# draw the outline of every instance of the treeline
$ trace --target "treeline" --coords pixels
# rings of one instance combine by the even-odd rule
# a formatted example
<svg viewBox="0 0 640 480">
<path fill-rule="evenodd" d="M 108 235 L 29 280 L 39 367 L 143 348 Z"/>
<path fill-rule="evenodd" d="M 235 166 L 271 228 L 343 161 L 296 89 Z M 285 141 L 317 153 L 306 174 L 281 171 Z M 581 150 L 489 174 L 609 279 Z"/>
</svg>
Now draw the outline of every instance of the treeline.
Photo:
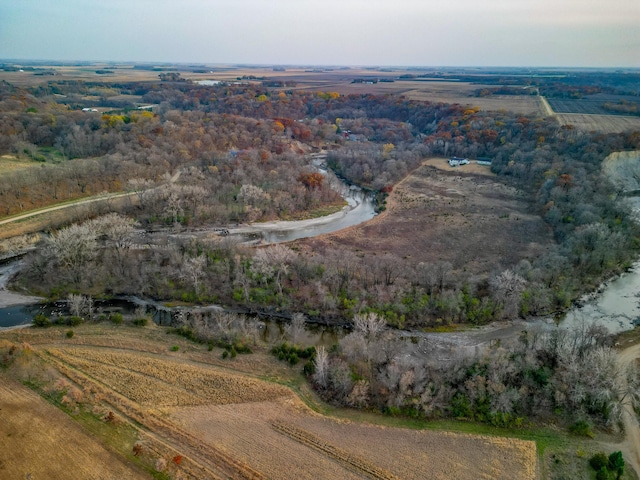
<svg viewBox="0 0 640 480">
<path fill-rule="evenodd" d="M 374 315 L 360 315 L 355 320 L 354 331 L 342 339 L 337 347 L 327 351 L 322 347 L 317 349 L 311 379 L 322 397 L 335 404 L 361 408 L 372 408 L 389 413 L 428 419 L 447 417 L 464 418 L 484 422 L 501 427 L 522 427 L 532 420 L 548 420 L 553 414 L 564 419 L 571 430 L 580 435 L 593 435 L 591 429 L 596 425 L 619 430 L 624 398 L 636 406 L 640 405 L 640 376 L 635 368 L 619 369 L 614 351 L 607 345 L 608 332 L 598 327 L 587 326 L 572 332 L 558 329 L 547 333 L 523 331 L 518 340 L 510 344 L 478 348 L 475 353 L 466 352 L 458 346 L 456 352 L 433 344 L 430 339 L 417 337 L 413 341 L 385 333 L 383 320 Z"/>
</svg>

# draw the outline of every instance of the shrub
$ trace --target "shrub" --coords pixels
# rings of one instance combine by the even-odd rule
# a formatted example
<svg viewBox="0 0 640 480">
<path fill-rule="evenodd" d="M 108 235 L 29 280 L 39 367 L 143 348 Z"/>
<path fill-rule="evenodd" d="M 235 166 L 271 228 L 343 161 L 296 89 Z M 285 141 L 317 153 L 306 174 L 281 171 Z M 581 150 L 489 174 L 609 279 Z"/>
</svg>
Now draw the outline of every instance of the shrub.
<svg viewBox="0 0 640 480">
<path fill-rule="evenodd" d="M 44 328 L 51 326 L 51 322 L 50 319 L 43 314 L 37 314 L 33 319 L 32 323 L 35 327 Z"/>
<path fill-rule="evenodd" d="M 289 362 L 292 365 L 296 365 L 301 358 L 312 360 L 315 354 L 315 347 L 310 347 L 305 349 L 290 345 L 285 342 L 278 346 L 272 347 L 271 353 L 280 360 Z"/>
<path fill-rule="evenodd" d="M 619 479 L 621 478 L 624 472 L 624 468 L 625 464 L 621 451 L 617 451 L 610 454 L 608 458 L 608 469 L 616 474 L 616 478 Z"/>
<path fill-rule="evenodd" d="M 109 319 L 111 322 L 117 325 L 119 325 L 123 323 L 123 315 L 120 313 L 112 313 L 111 315 L 110 313 Z"/>
<path fill-rule="evenodd" d="M 65 320 L 66 325 L 73 326 L 77 326 L 83 323 L 83 319 L 81 317 L 77 316 L 70 316 Z"/>
<path fill-rule="evenodd" d="M 146 318 L 136 318 L 132 320 L 132 324 L 136 326 L 143 327 L 147 325 L 148 321 L 148 319 Z"/>
<path fill-rule="evenodd" d="M 66 333 L 66 337 L 69 339 L 73 338 L 74 334 L 74 331 L 72 330 L 68 330 Z"/>
<path fill-rule="evenodd" d="M 133 450 L 132 448 L 135 457 L 140 456 L 143 452 L 143 448 L 141 444 L 137 443 L 133 446 Z"/>
<path fill-rule="evenodd" d="M 607 467 L 609 462 L 609 461 L 605 453 L 599 452 L 593 455 L 589 461 L 590 466 L 596 471 L 600 471 L 602 467 Z"/>
<path fill-rule="evenodd" d="M 229 351 L 228 350 L 224 350 L 222 354 L 222 358 L 225 359 L 227 359 L 229 355 Z"/>
<path fill-rule="evenodd" d="M 175 352 L 179 350 L 179 346 L 178 345 L 174 345 L 169 349 L 173 352 Z"/>
<path fill-rule="evenodd" d="M 580 420 L 569 426 L 569 430 L 572 434 L 580 436 L 586 436 L 584 437 L 594 438 L 594 433 L 593 433 L 591 424 L 583 420 Z"/>
</svg>

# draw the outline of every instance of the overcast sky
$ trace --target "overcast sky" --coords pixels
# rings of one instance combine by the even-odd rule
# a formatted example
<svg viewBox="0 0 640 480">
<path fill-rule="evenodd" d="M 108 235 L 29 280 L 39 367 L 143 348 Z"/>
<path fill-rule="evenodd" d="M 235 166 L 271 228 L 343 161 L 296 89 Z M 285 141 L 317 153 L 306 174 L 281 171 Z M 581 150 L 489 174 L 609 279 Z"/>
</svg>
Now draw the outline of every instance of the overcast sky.
<svg viewBox="0 0 640 480">
<path fill-rule="evenodd" d="M 327 65 L 468 66 L 551 66 L 640 67 L 640 0 L 226 0 L 0 0 L 0 58 L 75 60 Z"/>
</svg>

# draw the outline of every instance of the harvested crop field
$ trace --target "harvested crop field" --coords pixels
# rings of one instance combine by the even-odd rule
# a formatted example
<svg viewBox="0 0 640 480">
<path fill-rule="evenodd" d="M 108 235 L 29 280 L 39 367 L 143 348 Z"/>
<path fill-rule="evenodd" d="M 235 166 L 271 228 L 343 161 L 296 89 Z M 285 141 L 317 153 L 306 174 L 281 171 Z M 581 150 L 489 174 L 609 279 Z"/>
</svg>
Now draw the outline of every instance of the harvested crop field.
<svg viewBox="0 0 640 480">
<path fill-rule="evenodd" d="M 425 101 L 458 104 L 471 107 L 474 106 L 486 111 L 498 111 L 503 110 L 515 112 L 521 114 L 539 115 L 543 113 L 541 102 L 537 96 L 527 95 L 494 95 L 487 97 L 478 97 L 466 95 L 460 92 L 442 90 L 433 87 L 431 88 L 424 88 L 407 91 L 404 95 L 411 99 Z M 482 85 L 473 85 L 473 87 L 480 88 Z"/>
<path fill-rule="evenodd" d="M 125 479 L 146 479 L 150 477 L 124 462 L 120 457 L 106 449 L 92 436 L 88 434 L 64 413 L 48 403 L 26 387 L 0 374 L 0 479 L 76 479 L 80 480 L 91 479 L 118 480 Z"/>
<path fill-rule="evenodd" d="M 152 407 L 182 405 L 245 403 L 260 401 L 291 395 L 290 391 L 286 388 L 241 376 L 218 371 L 212 368 L 184 363 L 140 352 L 130 353 L 115 350 L 78 348 L 46 350 L 50 355 L 82 371 L 110 388 L 141 405 Z"/>
<path fill-rule="evenodd" d="M 133 459 L 150 472 L 156 467 L 169 476 L 161 478 L 334 479 L 379 478 L 385 479 L 444 478 L 476 479 L 480 478 L 535 479 L 536 443 L 521 440 L 376 426 L 326 417 L 312 411 L 288 388 L 273 382 L 259 379 L 256 375 L 296 384 L 300 374 L 258 347 L 258 352 L 223 361 L 220 348 L 209 352 L 206 346 L 192 343 L 153 325 L 143 328 L 95 324 L 76 326 L 74 338 L 66 339 L 63 328 L 25 329 L 1 332 L 0 359 L 15 358 L 4 374 L 23 379 L 25 374 L 43 384 L 41 392 L 60 392 L 65 410 L 78 412 L 68 416 L 17 383 L 17 390 L 0 382 L 0 418 L 10 412 L 12 422 L 0 422 L 0 433 L 12 427 L 16 433 L 0 438 L 1 451 L 30 450 L 11 442 L 33 437 L 39 452 L 37 461 L 28 458 L 19 466 L 0 452 L 0 467 L 19 473 L 5 478 L 24 478 L 21 468 L 28 466 L 35 478 L 149 478 L 122 470 Z M 101 444 L 125 444 L 124 448 L 94 453 L 88 459 L 81 450 L 77 455 L 79 477 L 52 474 L 34 475 L 42 465 L 66 469 L 66 457 L 48 444 L 59 428 L 67 436 L 56 441 L 69 443 L 68 436 L 90 431 L 99 450 Z M 120 459 L 111 462 L 114 477 L 86 474 L 87 470 L 103 468 L 102 459 L 112 455 Z M 48 435 L 36 434 L 32 423 L 24 423 L 33 416 L 37 425 L 50 419 L 55 425 L 42 424 L 36 431 L 46 431 Z M 132 444 L 140 444 L 141 456 L 132 457 Z M 113 423 L 107 423 L 106 412 L 115 412 Z M 89 452 L 91 440 L 81 444 Z M 130 432 L 124 441 L 118 432 Z M 93 419 L 91 424 L 82 423 L 87 416 Z M 171 345 L 179 345 L 179 350 L 171 351 Z M 106 430 L 111 437 L 101 437 Z"/>
<path fill-rule="evenodd" d="M 460 434 L 400 429 L 338 421 L 309 413 L 304 406 L 293 399 L 287 402 L 264 402 L 259 404 L 236 406 L 206 406 L 175 409 L 171 415 L 183 428 L 194 432 L 206 441 L 224 448 L 270 478 L 287 479 L 352 478 L 417 479 L 531 479 L 535 479 L 536 450 L 533 442 L 519 440 Z M 288 458 L 286 463 L 273 462 L 273 458 Z"/>
<path fill-rule="evenodd" d="M 579 114 L 566 114 L 558 113 L 556 116 L 562 125 L 572 125 L 579 130 L 590 131 L 595 131 L 605 133 L 618 133 L 630 130 L 636 130 L 640 131 L 640 117 L 613 115 Z"/>
<path fill-rule="evenodd" d="M 503 183 L 486 168 L 474 164 L 453 168 L 449 167 L 445 159 L 429 159 L 396 186 L 387 200 L 387 209 L 369 222 L 335 233 L 303 241 L 314 252 L 329 248 L 388 254 L 414 262 L 449 261 L 455 269 L 466 269 L 467 274 L 486 275 L 499 267 L 506 268 L 521 260 L 534 258 L 554 243 L 552 233 L 542 218 L 534 213 L 529 199 L 520 191 Z"/>
</svg>

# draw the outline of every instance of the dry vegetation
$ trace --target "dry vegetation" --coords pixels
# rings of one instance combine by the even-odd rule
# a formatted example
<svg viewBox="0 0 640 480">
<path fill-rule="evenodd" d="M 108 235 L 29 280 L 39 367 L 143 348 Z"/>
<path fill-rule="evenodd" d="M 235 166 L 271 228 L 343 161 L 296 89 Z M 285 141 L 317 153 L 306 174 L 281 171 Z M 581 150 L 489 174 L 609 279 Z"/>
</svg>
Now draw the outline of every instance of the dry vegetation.
<svg viewBox="0 0 640 480">
<path fill-rule="evenodd" d="M 457 103 L 464 106 L 476 106 L 483 110 L 492 111 L 505 110 L 523 114 L 529 114 L 538 115 L 544 113 L 540 100 L 537 96 L 529 95 L 493 95 L 489 97 L 473 97 L 473 91 L 485 87 L 483 85 L 460 82 L 411 82 L 413 88 L 403 93 L 406 97 L 416 100 L 447 103 Z M 403 85 L 405 81 L 398 84 Z"/>
<path fill-rule="evenodd" d="M 37 165 L 37 163 L 30 161 L 26 161 L 18 158 L 12 155 L 2 155 L 0 158 L 0 175 L 6 172 L 8 172 L 27 168 L 31 168 Z"/>
<path fill-rule="evenodd" d="M 76 327 L 76 335 L 69 341 L 59 329 L 26 329 L 4 332 L 0 352 L 10 365 L 0 379 L 1 416 L 11 412 L 11 423 L 3 422 L 0 431 L 15 432 L 15 438 L 2 435 L 8 451 L 16 440 L 33 430 L 33 425 L 25 426 L 23 415 L 35 416 L 46 436 L 38 435 L 33 447 L 49 453 L 25 462 L 35 475 L 39 467 L 65 468 L 67 454 L 80 464 L 78 478 L 94 478 L 81 468 L 104 469 L 100 461 L 114 456 L 111 452 L 99 450 L 90 462 L 84 455 L 91 448 L 103 448 L 95 441 L 82 441 L 83 412 L 95 412 L 103 429 L 111 432 L 110 449 L 126 454 L 112 443 L 118 432 L 133 431 L 128 437 L 129 458 L 131 462 L 131 437 L 140 445 L 141 453 L 134 460 L 149 472 L 158 466 L 169 478 L 341 478 L 492 478 L 535 479 L 536 450 L 534 442 L 467 435 L 379 427 L 336 420 L 312 412 L 287 388 L 260 380 L 245 373 L 263 365 L 258 372 L 273 378 L 291 377 L 292 372 L 263 352 L 223 362 L 218 349 L 208 353 L 205 348 L 175 337 L 167 337 L 162 329 L 153 326 L 139 329 L 98 324 Z M 78 419 L 76 423 L 22 386 L 13 394 L 6 388 L 9 377 L 29 378 L 42 394 L 59 392 L 61 407 Z M 49 441 L 62 432 L 66 435 L 59 443 L 78 440 L 61 453 L 39 442 Z M 109 470 L 118 478 L 145 478 L 136 473 L 121 473 L 118 468 L 128 468 L 118 459 Z M 0 457 L 0 467 L 21 474 L 22 465 L 9 458 Z M 16 407 L 16 395 L 29 399 L 28 409 Z M 177 352 L 169 352 L 172 343 L 180 346 Z M 106 420 L 108 411 L 115 412 L 112 420 Z M 171 461 L 179 455 L 179 466 Z"/>
<path fill-rule="evenodd" d="M 444 159 L 430 159 L 396 186 L 387 200 L 387 210 L 365 224 L 305 242 L 317 251 L 330 247 L 366 252 L 389 253 L 418 262 L 450 261 L 455 269 L 465 268 L 467 272 L 480 274 L 492 271 L 500 265 L 512 265 L 524 258 L 535 258 L 554 242 L 550 229 L 539 216 L 532 214 L 526 197 L 516 189 L 502 183 L 485 167 L 472 164 L 452 169 Z"/>
<path fill-rule="evenodd" d="M 109 480 L 134 479 L 145 479 L 149 477 L 107 449 L 94 437 L 90 435 L 64 413 L 57 409 L 26 387 L 0 373 L 0 478 L 11 479 L 34 478 L 32 479 L 59 478 L 84 480 L 89 478 Z"/>
<path fill-rule="evenodd" d="M 555 116 L 562 125 L 572 125 L 580 130 L 589 131 L 596 131 L 604 133 L 617 133 L 635 129 L 636 130 L 640 129 L 640 117 L 613 115 L 583 114 L 561 114 L 559 113 Z"/>
</svg>

